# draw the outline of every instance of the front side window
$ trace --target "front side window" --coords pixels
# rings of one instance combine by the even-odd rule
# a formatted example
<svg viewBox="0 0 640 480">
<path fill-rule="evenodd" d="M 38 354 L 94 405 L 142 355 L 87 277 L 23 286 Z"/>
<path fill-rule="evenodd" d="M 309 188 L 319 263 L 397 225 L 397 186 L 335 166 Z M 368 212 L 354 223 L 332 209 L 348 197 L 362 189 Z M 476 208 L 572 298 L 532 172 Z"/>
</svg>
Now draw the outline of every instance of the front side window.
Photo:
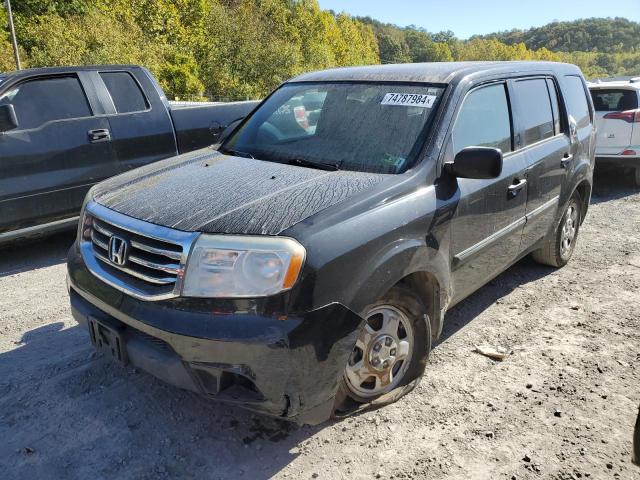
<svg viewBox="0 0 640 480">
<path fill-rule="evenodd" d="M 23 83 L 0 96 L 0 105 L 13 104 L 19 124 L 21 130 L 38 128 L 51 121 L 87 117 L 91 116 L 91 111 L 86 96 L 78 79 L 74 76 L 33 80 Z"/>
<path fill-rule="evenodd" d="M 596 111 L 601 112 L 617 112 L 629 110 L 633 110 L 638 108 L 638 94 L 635 90 L 617 89 L 592 89 L 591 93 L 594 105 Z"/>
<path fill-rule="evenodd" d="M 382 173 L 402 173 L 416 161 L 427 134 L 436 105 L 444 89 L 440 87 L 422 85 L 363 83 L 296 83 L 284 85 L 272 95 L 220 149 L 224 153 L 250 156 L 264 160 L 284 163 L 299 161 L 328 164 L 348 170 Z"/>
<path fill-rule="evenodd" d="M 554 136 L 554 118 L 547 83 L 545 79 L 540 78 L 538 79 L 522 80 L 514 83 L 514 94 L 517 100 L 519 116 L 518 114 L 518 120 L 522 128 L 524 137 L 524 146 L 530 145 L 537 142 Z"/>
<path fill-rule="evenodd" d="M 101 72 L 100 75 L 106 86 L 110 94 L 117 112 L 121 114 L 125 113 L 138 112 L 143 111 L 148 109 L 147 102 L 138 84 L 128 72 Z"/>
<path fill-rule="evenodd" d="M 469 146 L 492 147 L 500 149 L 504 154 L 512 151 L 512 136 L 511 119 L 505 84 L 496 84 L 472 91 L 465 99 L 457 118 L 452 135 L 454 154 Z"/>
</svg>

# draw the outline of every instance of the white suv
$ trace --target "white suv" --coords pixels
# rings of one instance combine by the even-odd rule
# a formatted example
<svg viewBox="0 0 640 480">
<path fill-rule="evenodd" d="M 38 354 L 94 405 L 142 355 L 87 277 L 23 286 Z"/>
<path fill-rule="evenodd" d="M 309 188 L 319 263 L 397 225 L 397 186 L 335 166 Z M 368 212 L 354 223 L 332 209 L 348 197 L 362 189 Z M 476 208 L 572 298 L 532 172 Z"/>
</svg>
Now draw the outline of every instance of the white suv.
<svg viewBox="0 0 640 480">
<path fill-rule="evenodd" d="M 636 185 L 640 186 L 640 77 L 629 80 L 599 81 L 589 84 L 597 116 L 597 132 L 596 164 L 632 168 Z"/>
</svg>

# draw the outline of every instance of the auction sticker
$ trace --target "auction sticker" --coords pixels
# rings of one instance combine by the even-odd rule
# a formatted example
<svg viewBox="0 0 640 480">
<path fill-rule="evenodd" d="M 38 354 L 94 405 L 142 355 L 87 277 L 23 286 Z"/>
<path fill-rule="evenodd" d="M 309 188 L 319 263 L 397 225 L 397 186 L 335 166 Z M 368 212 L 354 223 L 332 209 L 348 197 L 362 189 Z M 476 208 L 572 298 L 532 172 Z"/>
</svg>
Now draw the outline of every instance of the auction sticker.
<svg viewBox="0 0 640 480">
<path fill-rule="evenodd" d="M 403 106 L 410 106 L 427 108 L 431 108 L 438 96 L 425 94 L 415 94 L 393 93 L 387 93 L 384 97 L 381 103 L 382 105 Z"/>
</svg>

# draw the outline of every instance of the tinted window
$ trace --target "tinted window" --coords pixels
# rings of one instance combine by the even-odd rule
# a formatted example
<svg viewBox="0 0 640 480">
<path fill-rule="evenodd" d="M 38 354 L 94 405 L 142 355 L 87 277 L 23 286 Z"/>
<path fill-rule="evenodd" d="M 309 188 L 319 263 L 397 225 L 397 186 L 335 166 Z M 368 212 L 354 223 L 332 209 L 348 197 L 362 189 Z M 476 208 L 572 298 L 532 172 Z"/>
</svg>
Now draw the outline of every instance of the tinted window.
<svg viewBox="0 0 640 480">
<path fill-rule="evenodd" d="M 524 146 L 529 145 L 553 136 L 554 134 L 554 119 L 547 84 L 545 79 L 532 79 L 514 82 L 514 90 L 518 105 L 518 121 L 523 130 L 524 139 Z"/>
<path fill-rule="evenodd" d="M 511 152 L 511 127 L 509 107 L 504 84 L 500 84 L 479 89 L 472 92 L 465 99 L 455 124 L 452 137 L 454 148 L 454 154 L 469 146 L 483 146 L 499 148 L 504 153 Z"/>
<path fill-rule="evenodd" d="M 100 74 L 107 87 L 118 113 L 124 113 L 137 112 L 147 110 L 148 106 L 145 98 L 137 83 L 129 73 L 125 72 L 104 72 Z"/>
<path fill-rule="evenodd" d="M 566 91 L 563 92 L 568 113 L 570 115 L 576 120 L 578 128 L 581 128 L 589 125 L 590 121 L 590 113 L 584 85 L 581 78 L 576 76 L 566 76 L 565 79 Z"/>
<path fill-rule="evenodd" d="M 555 81 L 551 79 L 546 80 L 549 93 L 553 112 L 554 122 L 554 133 L 557 134 L 561 133 L 561 124 L 559 104 L 557 87 Z"/>
<path fill-rule="evenodd" d="M 13 104 L 16 112 L 20 129 L 31 129 L 39 127 L 50 121 L 86 117 L 91 116 L 90 107 L 80 83 L 76 77 L 61 77 L 37 80 L 32 80 L 21 84 L 0 97 L 0 105 Z"/>
<path fill-rule="evenodd" d="M 638 108 L 638 94 L 635 90 L 615 89 L 592 89 L 591 93 L 596 111 L 618 111 L 633 110 Z"/>
<path fill-rule="evenodd" d="M 415 161 L 422 146 L 435 108 L 444 88 L 420 85 L 357 83 L 323 83 L 286 84 L 276 91 L 220 149 L 224 152 L 241 152 L 266 161 L 283 162 L 301 160 L 338 165 L 341 169 L 385 173 L 399 173 L 404 171 Z"/>
</svg>

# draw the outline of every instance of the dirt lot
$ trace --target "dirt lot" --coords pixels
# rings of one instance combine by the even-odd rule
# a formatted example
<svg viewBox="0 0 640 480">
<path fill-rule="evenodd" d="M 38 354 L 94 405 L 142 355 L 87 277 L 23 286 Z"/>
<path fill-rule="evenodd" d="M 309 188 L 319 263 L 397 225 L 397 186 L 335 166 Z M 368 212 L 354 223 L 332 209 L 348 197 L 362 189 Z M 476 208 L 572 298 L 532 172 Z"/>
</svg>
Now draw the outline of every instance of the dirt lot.
<svg viewBox="0 0 640 480">
<path fill-rule="evenodd" d="M 581 232 L 573 262 L 557 272 L 525 259 L 448 313 L 444 337 L 434 349 L 427 375 L 417 390 L 396 404 L 336 423 L 300 428 L 205 400 L 165 385 L 146 374 L 117 366 L 94 356 L 87 335 L 71 318 L 65 287 L 65 255 L 73 235 L 63 235 L 0 253 L 0 478 L 31 478 L 235 478 L 428 478 L 546 479 L 603 478 L 640 479 L 640 469 L 630 464 L 632 428 L 640 399 L 640 191 L 611 177 L 599 175 L 590 213 Z M 500 364 L 471 351 L 479 342 L 508 347 L 513 353 Z"/>
</svg>

